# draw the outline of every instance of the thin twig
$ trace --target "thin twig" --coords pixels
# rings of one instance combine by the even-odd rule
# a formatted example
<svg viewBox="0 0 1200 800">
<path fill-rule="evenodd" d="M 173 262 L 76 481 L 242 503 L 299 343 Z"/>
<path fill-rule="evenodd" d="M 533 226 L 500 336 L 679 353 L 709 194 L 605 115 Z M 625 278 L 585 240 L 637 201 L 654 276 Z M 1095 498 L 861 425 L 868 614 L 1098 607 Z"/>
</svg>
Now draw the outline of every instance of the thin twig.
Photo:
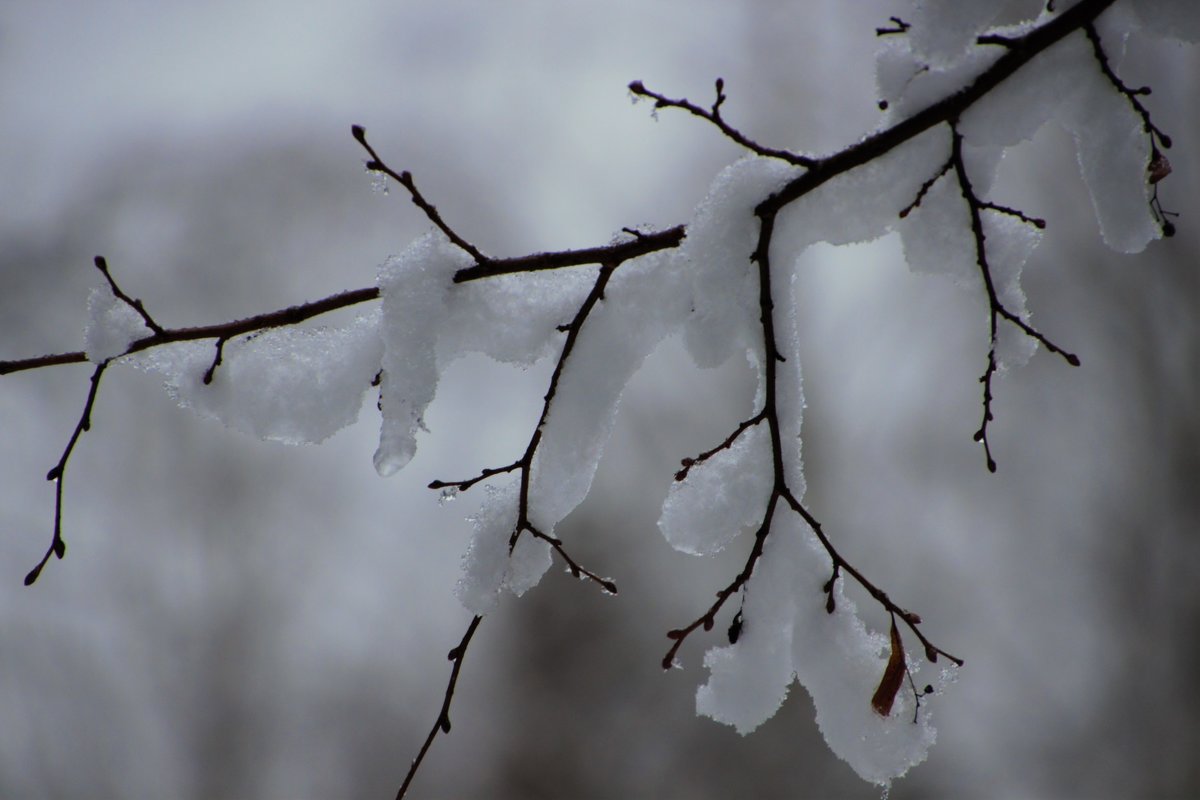
<svg viewBox="0 0 1200 800">
<path fill-rule="evenodd" d="M 655 101 L 655 109 L 666 108 L 679 108 L 708 121 L 718 128 L 726 137 L 757 154 L 767 157 L 780 159 L 797 166 L 807 167 L 815 163 L 814 159 L 785 150 L 766 147 L 752 140 L 725 122 L 720 112 L 720 107 L 726 99 L 723 79 L 719 78 L 715 81 L 716 99 L 709 109 L 702 108 L 685 99 L 672 99 L 646 88 L 641 80 L 632 81 L 627 88 L 636 96 L 650 98 Z"/>
<path fill-rule="evenodd" d="M 58 462 L 47 474 L 46 479 L 55 482 L 55 515 L 53 533 L 51 543 L 45 554 L 37 564 L 24 578 L 24 585 L 29 586 L 35 582 L 52 555 L 61 560 L 65 555 L 66 547 L 62 534 L 64 479 L 67 465 L 75 447 L 82 434 L 90 429 L 92 412 L 96 399 L 100 382 L 105 370 L 110 362 L 106 360 L 96 365 L 90 380 L 90 386 L 83 410 L 72 434 Z"/>
<path fill-rule="evenodd" d="M 394 179 L 407 189 L 414 204 L 421 208 L 426 215 L 453 243 L 466 252 L 480 264 L 488 262 L 488 258 L 451 228 L 444 220 L 435 206 L 428 202 L 417 188 L 414 179 L 409 171 L 396 172 L 383 161 L 366 139 L 365 129 L 359 125 L 353 125 L 351 129 L 353 136 L 371 157 L 366 163 L 366 170 L 384 174 Z"/>
<path fill-rule="evenodd" d="M 437 718 L 418 753 L 414 759 L 396 796 L 396 800 L 401 800 L 406 794 L 425 756 L 439 733 L 449 734 L 451 727 L 449 712 L 459 675 L 467 649 L 476 630 L 482 620 L 482 616 L 475 615 L 471 621 L 459 644 L 448 653 L 448 657 L 453 663 L 449 680 L 445 691 L 442 705 Z"/>
</svg>

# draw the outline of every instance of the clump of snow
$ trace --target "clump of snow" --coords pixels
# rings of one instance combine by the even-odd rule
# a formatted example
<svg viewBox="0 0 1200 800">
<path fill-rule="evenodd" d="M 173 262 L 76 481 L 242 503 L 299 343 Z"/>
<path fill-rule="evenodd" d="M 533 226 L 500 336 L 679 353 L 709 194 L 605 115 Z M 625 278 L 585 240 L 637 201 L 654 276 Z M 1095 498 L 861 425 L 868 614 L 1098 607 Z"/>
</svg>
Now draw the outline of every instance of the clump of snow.
<svg viewBox="0 0 1200 800">
<path fill-rule="evenodd" d="M 1151 241 L 1161 236 L 1160 228 L 1151 210 L 1147 168 L 1150 160 L 1150 140 L 1142 121 L 1127 99 L 1097 70 L 1080 75 L 1074 93 L 1068 98 L 1064 98 L 1058 108 L 1059 119 L 1074 136 L 1081 172 L 1091 196 L 1103 239 L 1108 246 L 1120 252 L 1140 252 Z"/>
<path fill-rule="evenodd" d="M 416 240 L 400 255 L 389 258 L 380 269 L 378 280 L 382 302 L 381 338 L 383 342 L 381 400 L 382 421 L 380 443 L 374 457 L 375 469 L 383 476 L 391 475 L 408 463 L 416 453 L 416 432 L 424 428 L 423 413 L 434 396 L 439 376 L 436 348 L 439 330 L 444 320 L 452 278 L 456 271 L 473 263 L 470 256 L 451 243 L 441 232 L 435 230 Z"/>
<path fill-rule="evenodd" d="M 89 361 L 98 364 L 124 354 L 134 342 L 151 334 L 141 315 L 127 303 L 116 296 L 108 282 L 94 287 L 88 297 L 88 319 L 84 331 L 85 353 Z"/>
<path fill-rule="evenodd" d="M 824 587 L 833 567 L 822 546 L 793 513 L 775 517 L 773 529 L 744 596 L 742 632 L 737 644 L 713 649 L 704 658 L 711 677 L 697 692 L 697 711 L 734 727 L 741 733 L 749 733 L 773 714 L 781 704 L 793 679 L 798 679 L 813 699 L 820 729 L 832 750 L 866 780 L 884 786 L 924 760 L 936 737 L 929 709 L 931 698 L 924 698 L 914 723 L 914 696 L 906 683 L 887 718 L 873 711 L 870 700 L 886 666 L 888 651 L 887 637 L 868 632 L 856 612 L 855 604 L 843 594 L 840 578 L 834 589 L 836 608 L 832 614 L 826 613 Z"/>
<path fill-rule="evenodd" d="M 998 299 L 1005 308 L 1026 322 L 1032 322 L 1026 307 L 1026 298 L 1019 281 L 1023 267 L 1041 240 L 1042 234 L 1040 230 L 1012 216 L 993 211 L 988 211 L 982 214 L 983 231 L 986 238 L 989 268 Z M 1001 320 L 997 331 L 996 354 L 998 366 L 1003 369 L 1025 365 L 1036 351 L 1039 342 L 1014 325 Z"/>
<path fill-rule="evenodd" d="M 512 480 L 502 486 L 489 485 L 485 487 L 486 497 L 477 515 L 473 518 L 474 534 L 463 559 L 463 571 L 455 589 L 456 595 L 465 608 L 480 616 L 489 613 L 495 608 L 502 590 L 507 589 L 519 596 L 536 584 L 552 563 L 549 544 L 526 532 L 522 533 L 510 557 L 509 544 L 518 517 L 519 481 Z"/>
<path fill-rule="evenodd" d="M 821 242 L 837 245 L 871 241 L 893 230 L 900 221 L 899 212 L 913 201 L 923 183 L 943 168 L 950 151 L 950 134 L 946 126 L 937 126 L 913 138 L 884 155 L 834 178 L 790 205 L 780 214 L 773 251 L 795 257 L 810 245 Z M 775 262 L 790 264 L 790 258 L 776 258 Z"/>
<path fill-rule="evenodd" d="M 1147 173 L 1151 142 L 1141 119 L 1128 100 L 1103 73 L 1085 34 L 1078 31 L 1034 58 L 1016 74 L 1007 79 L 963 115 L 959 130 L 971 145 L 1008 147 L 1031 138 L 1044 123 L 1054 118 L 1073 134 L 1082 175 L 1090 193 L 1104 242 L 1119 252 L 1137 252 L 1162 234 L 1150 208 L 1150 189 Z M 1111 62 L 1115 62 L 1123 49 L 1123 36 L 1111 36 L 1102 40 Z M 881 63 L 890 63 L 898 57 L 892 52 Z M 904 43 L 893 43 L 892 50 L 903 51 Z"/>
<path fill-rule="evenodd" d="M 912 14 L 903 17 L 913 25 L 908 34 L 914 53 L 924 62 L 940 70 L 964 59 L 975 44 L 978 35 L 994 25 L 1015 23 L 1037 18 L 1045 6 L 1044 0 L 918 0 Z"/>
<path fill-rule="evenodd" d="M 214 362 L 216 351 L 213 341 L 179 342 L 127 357 L 126 362 L 163 376 L 166 391 L 181 405 L 236 430 L 264 439 L 291 444 L 318 443 L 357 419 L 366 392 L 379 369 L 382 348 L 378 337 L 379 313 L 373 310 L 343 328 L 280 328 L 235 338 L 223 344 L 221 364 L 213 370 L 210 384 L 203 381 Z"/>
<path fill-rule="evenodd" d="M 972 232 L 970 210 L 952 168 L 933 184 L 922 199 L 920 205 L 913 209 L 899 226 L 906 261 L 910 269 L 918 273 L 947 275 L 968 288 L 982 292 L 975 242 Z"/>
<path fill-rule="evenodd" d="M 761 338 L 757 326 L 759 298 L 756 267 L 749 259 L 756 246 L 759 226 L 753 211 L 756 205 L 800 173 L 796 168 L 780 160 L 749 156 L 725 168 L 714 181 L 705 199 L 697 208 L 687 228 L 687 237 L 679 249 L 679 257 L 688 263 L 694 309 L 686 328 L 685 344 L 694 361 L 703 368 L 722 364 L 730 355 L 748 350 L 761 352 Z"/>
<path fill-rule="evenodd" d="M 547 534 L 585 498 L 614 423 L 622 390 L 650 352 L 685 320 L 690 308 L 684 265 L 672 256 L 653 253 L 621 265 L 611 277 L 601 300 L 594 306 L 561 373 L 533 465 L 530 488 L 532 521 Z"/>
<path fill-rule="evenodd" d="M 438 321 L 438 362 L 444 366 L 466 352 L 483 353 L 500 362 L 528 366 L 554 351 L 563 339 L 557 326 L 569 322 L 583 301 L 595 280 L 595 271 L 587 269 L 568 269 L 506 275 L 455 285 L 448 299 L 444 314 Z"/>
<path fill-rule="evenodd" d="M 678 550 L 696 555 L 710 555 L 724 549 L 744 527 L 761 523 L 774 482 L 768 424 L 763 421 L 741 433 L 729 447 L 718 452 L 708 459 L 691 467 L 686 478 L 671 485 L 658 524 L 668 542 Z"/>
</svg>

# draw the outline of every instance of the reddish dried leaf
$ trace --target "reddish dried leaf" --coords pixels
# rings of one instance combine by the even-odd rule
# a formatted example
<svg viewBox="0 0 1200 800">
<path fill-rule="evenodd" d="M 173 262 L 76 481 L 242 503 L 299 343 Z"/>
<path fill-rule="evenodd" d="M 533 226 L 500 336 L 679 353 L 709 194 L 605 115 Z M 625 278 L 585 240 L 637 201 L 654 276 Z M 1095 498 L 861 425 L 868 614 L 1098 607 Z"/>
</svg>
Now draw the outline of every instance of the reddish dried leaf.
<svg viewBox="0 0 1200 800">
<path fill-rule="evenodd" d="M 905 656 L 899 631 L 893 617 L 891 627 L 891 651 L 885 671 L 871 701 L 873 709 L 882 716 L 889 716 L 895 699 L 903 683 L 905 672 Z"/>
</svg>

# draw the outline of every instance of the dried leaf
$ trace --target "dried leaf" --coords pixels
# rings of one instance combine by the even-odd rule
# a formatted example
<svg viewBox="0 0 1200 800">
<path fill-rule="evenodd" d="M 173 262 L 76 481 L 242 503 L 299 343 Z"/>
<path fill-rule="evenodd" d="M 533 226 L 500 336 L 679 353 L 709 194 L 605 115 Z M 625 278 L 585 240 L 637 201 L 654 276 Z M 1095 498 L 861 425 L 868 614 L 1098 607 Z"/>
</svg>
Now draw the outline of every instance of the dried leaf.
<svg viewBox="0 0 1200 800">
<path fill-rule="evenodd" d="M 891 651 L 885 671 L 871 701 L 873 709 L 882 716 L 889 716 L 895 699 L 902 685 L 905 672 L 905 656 L 899 631 L 893 616 L 891 627 Z"/>
</svg>

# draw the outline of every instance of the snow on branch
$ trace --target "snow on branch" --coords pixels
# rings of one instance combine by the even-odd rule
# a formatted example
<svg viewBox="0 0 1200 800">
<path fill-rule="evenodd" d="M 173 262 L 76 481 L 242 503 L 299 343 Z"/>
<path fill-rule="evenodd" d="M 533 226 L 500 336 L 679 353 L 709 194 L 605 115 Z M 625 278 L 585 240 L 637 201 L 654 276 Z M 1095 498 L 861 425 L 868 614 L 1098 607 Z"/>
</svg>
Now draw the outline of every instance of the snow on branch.
<svg viewBox="0 0 1200 800">
<path fill-rule="evenodd" d="M 468 646 L 504 590 L 519 595 L 537 585 L 556 554 L 571 574 L 615 595 L 616 583 L 576 562 L 555 528 L 587 495 L 625 386 L 649 353 L 667 336 L 680 333 L 695 363 L 708 367 L 745 353 L 759 373 L 753 407 L 719 444 L 683 460 L 661 509 L 659 528 L 672 547 L 697 556 L 719 552 L 746 530 L 754 531 L 746 561 L 696 619 L 670 632 L 663 668 L 674 666 L 691 634 L 711 631 L 736 596 L 726 640 L 703 657 L 710 679 L 697 692 L 697 710 L 747 733 L 772 716 L 794 680 L 810 691 L 821 729 L 832 750 L 866 780 L 884 786 L 924 759 L 936 735 L 922 701 L 940 691 L 946 675 L 918 686 L 924 663 L 910 658 L 904 636 L 916 639 L 926 662 L 964 663 L 926 635 L 920 615 L 904 607 L 853 565 L 803 500 L 806 489 L 801 451 L 803 394 L 799 325 L 790 292 L 801 252 L 815 243 L 846 244 L 899 232 L 910 268 L 949 274 L 981 298 L 989 335 L 978 440 L 990 471 L 997 469 L 989 434 L 997 373 L 1028 360 L 1039 345 L 1076 367 L 1081 361 L 1031 324 L 1019 274 L 1047 223 L 989 196 L 1002 153 L 1054 118 L 1073 133 L 1104 241 L 1129 253 L 1174 230 L 1156 192 L 1171 168 L 1162 153 L 1171 143 L 1140 100 L 1150 91 L 1122 83 L 1101 34 L 1115 0 L 1084 0 L 999 29 L 996 3 L 927 2 L 875 31 L 884 46 L 877 63 L 884 121 L 878 130 L 829 156 L 808 155 L 757 143 L 724 119 L 725 83 L 719 78 L 708 108 L 629 83 L 633 95 L 705 120 L 749 154 L 719 174 L 689 222 L 656 231 L 630 229 L 607 245 L 502 258 L 487 256 L 447 222 L 408 172 L 390 167 L 357 124 L 350 131 L 367 155 L 365 170 L 401 184 L 433 229 L 381 266 L 376 285 L 235 321 L 191 328 L 165 328 L 118 285 L 103 258 L 94 260 L 105 281 L 91 296 L 83 351 L 0 362 L 0 374 L 89 361 L 95 364 L 81 416 L 49 479 L 57 482 L 51 545 L 24 581 L 33 584 L 52 555 L 63 558 L 63 478 L 70 456 L 90 424 L 102 377 L 112 365 L 128 364 L 159 373 L 178 403 L 263 439 L 316 443 L 357 418 L 366 391 L 378 388 L 381 431 L 374 466 L 385 476 L 412 460 L 441 374 L 452 361 L 471 351 L 523 366 L 553 356 L 554 368 L 524 451 L 511 463 L 481 468 L 473 477 L 433 480 L 428 487 L 448 497 L 483 484 L 485 495 L 455 594 L 474 617 L 449 657 L 452 667 L 439 714 L 397 793 L 404 797 L 436 736 L 450 732 L 449 710 Z M 843 589 L 848 576 L 888 615 L 888 634 L 869 631 Z M 322 314 L 379 299 L 381 305 L 341 328 L 296 328 Z M 1171 28 L 1143 9 L 1125 18 L 1154 29 Z"/>
</svg>

